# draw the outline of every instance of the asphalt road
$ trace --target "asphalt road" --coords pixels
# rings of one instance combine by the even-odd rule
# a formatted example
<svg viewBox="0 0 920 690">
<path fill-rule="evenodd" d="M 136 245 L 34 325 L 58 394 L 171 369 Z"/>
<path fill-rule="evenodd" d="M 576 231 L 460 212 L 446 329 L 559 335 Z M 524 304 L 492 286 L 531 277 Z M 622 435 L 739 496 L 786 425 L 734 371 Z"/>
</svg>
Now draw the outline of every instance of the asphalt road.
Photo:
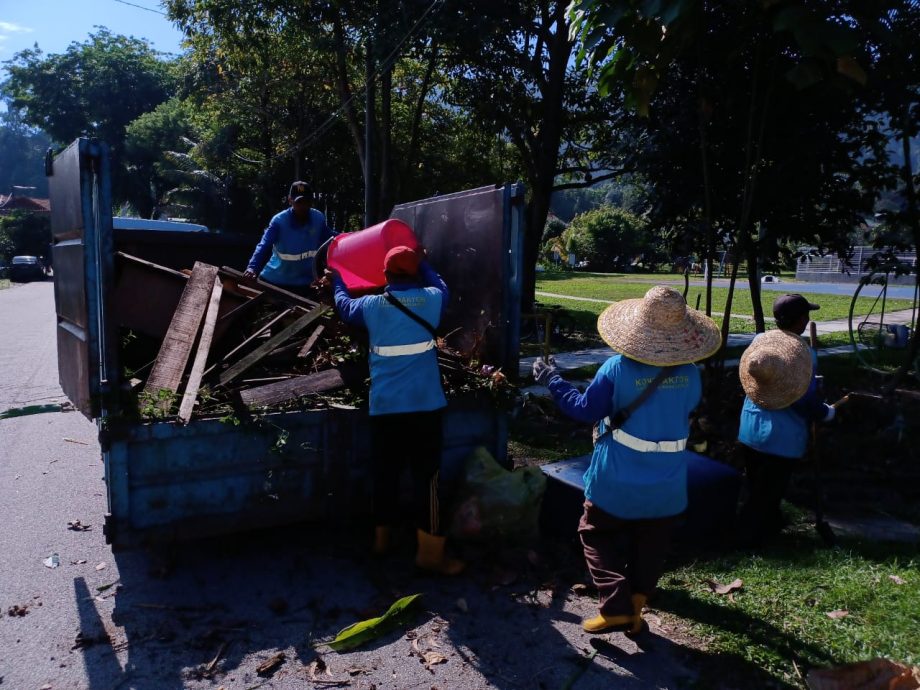
<svg viewBox="0 0 920 690">
<path fill-rule="evenodd" d="M 668 639 L 654 614 L 649 617 L 653 630 L 639 648 L 620 634 L 602 636 L 609 644 L 588 664 L 583 663 L 592 638 L 580 630 L 580 618 L 595 613 L 593 597 L 572 593 L 571 586 L 585 577 L 581 560 L 542 545 L 481 554 L 466 549 L 472 565 L 463 576 L 449 580 L 421 577 L 411 566 L 412 545 L 409 534 L 395 556 L 381 561 L 368 558 L 366 533 L 306 525 L 178 546 L 166 552 L 112 552 L 101 533 L 107 497 L 95 426 L 77 412 L 57 412 L 0 420 L 0 686 L 14 690 L 219 688 L 234 689 L 336 687 L 389 689 L 432 688 L 558 688 L 586 665 L 574 688 L 685 688 L 698 666 L 715 660 Z M 52 284 L 35 283 L 0 291 L 0 409 L 63 401 L 57 378 Z M 357 651 L 341 655 L 313 645 L 353 622 L 382 613 L 397 597 L 421 591 L 426 596 L 414 622 Z M 286 658 L 272 676 L 259 676 L 256 667 L 280 651 Z M 60 567 L 48 568 L 43 561 L 58 553 Z M 77 520 L 91 529 L 72 531 L 67 522 Z"/>
</svg>

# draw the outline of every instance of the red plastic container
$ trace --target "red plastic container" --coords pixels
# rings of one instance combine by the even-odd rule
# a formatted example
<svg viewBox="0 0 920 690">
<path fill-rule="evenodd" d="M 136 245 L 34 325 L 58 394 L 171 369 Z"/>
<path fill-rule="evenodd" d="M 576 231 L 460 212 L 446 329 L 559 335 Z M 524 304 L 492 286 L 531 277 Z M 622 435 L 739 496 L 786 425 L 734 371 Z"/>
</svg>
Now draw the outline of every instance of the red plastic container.
<svg viewBox="0 0 920 690">
<path fill-rule="evenodd" d="M 349 292 L 354 295 L 370 293 L 383 288 L 386 284 L 384 269 L 385 256 L 390 249 L 397 246 L 407 246 L 414 249 L 419 249 L 419 243 L 411 227 L 402 221 L 395 219 L 391 219 L 357 232 L 341 234 L 335 237 L 329 245 L 326 263 L 329 269 L 338 271 Z"/>
</svg>

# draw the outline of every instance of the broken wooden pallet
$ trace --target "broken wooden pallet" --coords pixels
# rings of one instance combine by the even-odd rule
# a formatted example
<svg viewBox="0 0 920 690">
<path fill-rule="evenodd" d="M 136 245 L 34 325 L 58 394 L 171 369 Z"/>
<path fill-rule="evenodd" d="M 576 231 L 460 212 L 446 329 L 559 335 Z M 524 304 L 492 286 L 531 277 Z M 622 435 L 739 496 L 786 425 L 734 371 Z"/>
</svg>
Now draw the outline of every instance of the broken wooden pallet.
<svg viewBox="0 0 920 690">
<path fill-rule="evenodd" d="M 318 307 L 318 303 L 307 298 L 270 283 L 260 280 L 253 282 L 246 279 L 241 271 L 225 266 L 220 268 L 220 275 L 235 279 L 240 285 L 241 288 L 265 292 L 274 297 L 290 304 L 304 306 L 310 308 Z"/>
<path fill-rule="evenodd" d="M 181 422 L 185 424 L 189 422 L 199 389 L 209 353 L 218 315 L 222 291 L 222 284 L 219 277 L 215 276 L 210 299 L 199 339 L 196 355 L 181 404 L 178 417 Z"/>
<path fill-rule="evenodd" d="M 165 412 L 171 407 L 173 395 L 177 392 L 212 293 L 218 273 L 217 267 L 196 261 L 191 275 L 185 287 L 144 389 L 144 394 L 154 399 L 158 408 Z M 164 396 L 163 390 L 173 394 Z"/>
<path fill-rule="evenodd" d="M 323 305 L 315 308 L 301 317 L 230 367 L 220 375 L 220 384 L 224 386 L 254 365 L 270 353 L 282 345 L 289 339 L 295 336 L 316 320 L 328 312 L 330 308 Z"/>
</svg>

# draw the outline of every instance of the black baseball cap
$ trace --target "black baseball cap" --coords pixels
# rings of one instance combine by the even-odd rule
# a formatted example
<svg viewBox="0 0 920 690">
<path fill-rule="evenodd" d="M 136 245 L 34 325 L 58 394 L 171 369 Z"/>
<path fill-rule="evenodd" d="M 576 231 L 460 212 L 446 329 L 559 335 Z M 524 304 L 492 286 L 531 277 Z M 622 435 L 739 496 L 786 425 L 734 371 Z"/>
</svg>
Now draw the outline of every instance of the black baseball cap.
<svg viewBox="0 0 920 690">
<path fill-rule="evenodd" d="M 291 184 L 289 195 L 292 202 L 296 202 L 302 199 L 308 200 L 308 202 L 312 200 L 312 191 L 310 187 L 306 182 L 300 181 L 296 181 Z"/>
<path fill-rule="evenodd" d="M 820 309 L 819 305 L 811 303 L 799 294 L 786 294 L 777 298 L 773 304 L 773 313 L 774 317 L 778 322 L 785 323 L 792 323 L 812 311 Z"/>
</svg>

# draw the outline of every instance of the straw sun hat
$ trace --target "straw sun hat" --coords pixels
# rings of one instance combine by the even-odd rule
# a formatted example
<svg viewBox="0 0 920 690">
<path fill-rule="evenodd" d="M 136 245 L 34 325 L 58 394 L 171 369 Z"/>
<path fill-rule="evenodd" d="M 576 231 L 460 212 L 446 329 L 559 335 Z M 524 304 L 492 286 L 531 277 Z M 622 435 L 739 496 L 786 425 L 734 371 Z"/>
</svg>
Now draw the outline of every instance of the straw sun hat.
<svg viewBox="0 0 920 690">
<path fill-rule="evenodd" d="M 720 348 L 721 340 L 719 329 L 713 321 L 702 313 L 688 307 L 681 293 L 663 286 L 655 286 L 649 290 L 643 298 L 623 300 L 613 304 L 602 312 L 598 319 L 598 331 L 605 342 L 614 350 L 636 361 L 656 366 L 670 366 L 695 362 L 713 354 Z"/>
<path fill-rule="evenodd" d="M 812 378 L 812 357 L 805 343 L 797 336 L 777 328 L 757 336 L 741 357 L 739 371 L 742 386 L 747 396 L 761 408 L 773 410 L 788 407 L 804 395 L 808 389 Z"/>
</svg>

